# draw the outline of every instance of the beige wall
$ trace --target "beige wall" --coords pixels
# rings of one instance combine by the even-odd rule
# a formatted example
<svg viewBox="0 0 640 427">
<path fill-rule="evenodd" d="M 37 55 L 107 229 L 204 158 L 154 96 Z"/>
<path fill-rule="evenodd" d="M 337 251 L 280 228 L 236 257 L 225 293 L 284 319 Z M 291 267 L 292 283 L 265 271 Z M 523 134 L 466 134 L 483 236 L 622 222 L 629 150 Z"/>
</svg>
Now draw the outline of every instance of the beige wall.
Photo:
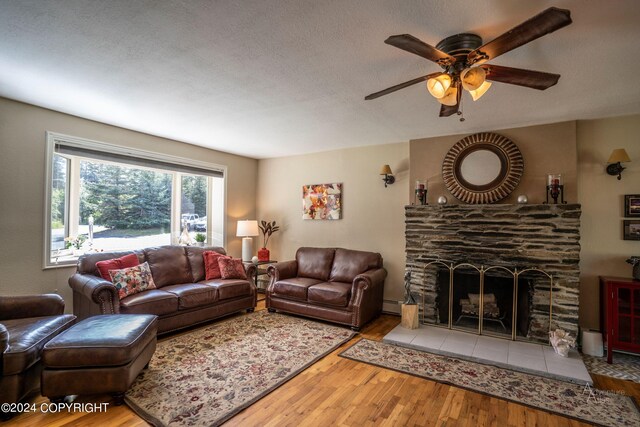
<svg viewBox="0 0 640 427">
<path fill-rule="evenodd" d="M 235 237 L 235 225 L 237 218 L 255 217 L 255 188 L 257 176 L 257 160 L 228 154 L 123 129 L 6 99 L 0 97 L 0 294 L 20 294 L 52 292 L 56 289 L 64 297 L 68 311 L 72 306 L 72 297 L 67 281 L 75 268 L 42 269 L 43 263 L 42 259 L 45 170 L 45 132 L 49 131 L 188 158 L 220 164 L 228 166 L 227 185 L 227 249 L 233 256 L 239 256 L 241 251 L 241 240 Z"/>
<path fill-rule="evenodd" d="M 640 241 L 623 241 L 622 234 L 622 223 L 624 215 L 624 194 L 640 194 L 640 115 L 623 117 L 584 121 L 579 121 L 577 127 L 578 155 L 578 197 L 583 209 L 581 232 L 581 277 L 580 312 L 581 326 L 589 328 L 599 328 L 599 308 L 598 275 L 611 275 L 631 278 L 631 266 L 624 261 L 631 255 L 640 255 Z M 608 158 L 614 148 L 625 148 L 632 161 L 628 163 L 620 181 L 606 174 L 605 167 Z"/>
<path fill-rule="evenodd" d="M 519 185 L 513 193 L 500 203 L 515 203 L 519 194 L 527 195 L 530 203 L 542 203 L 545 199 L 546 178 L 549 173 L 562 173 L 565 184 L 565 200 L 572 202 L 577 201 L 577 192 L 576 126 L 575 122 L 563 122 L 554 124 L 492 131 L 511 139 L 519 148 L 524 159 L 524 173 Z M 414 184 L 416 180 L 428 179 L 428 203 L 436 203 L 439 196 L 445 195 L 450 203 L 460 203 L 447 190 L 442 179 L 442 163 L 447 152 L 454 144 L 468 134 L 410 140 L 410 182 Z M 413 203 L 413 186 L 408 189 Z"/>
<path fill-rule="evenodd" d="M 259 220 L 275 220 L 282 226 L 281 231 L 273 235 L 269 243 L 273 259 L 282 260 L 293 259 L 297 248 L 304 246 L 337 247 L 380 252 L 389 275 L 385 287 L 385 300 L 399 301 L 403 296 L 403 279 L 405 260 L 404 231 L 404 206 L 408 201 L 406 189 L 408 185 L 408 142 L 386 145 L 340 150 L 300 156 L 260 160 L 259 165 L 257 202 Z M 302 220 L 302 185 L 307 184 L 330 183 L 343 182 L 343 219 L 334 221 Z M 396 183 L 385 188 L 379 173 L 382 164 L 389 164 L 396 177 Z M 256 246 L 261 245 L 260 239 L 256 238 Z"/>
</svg>

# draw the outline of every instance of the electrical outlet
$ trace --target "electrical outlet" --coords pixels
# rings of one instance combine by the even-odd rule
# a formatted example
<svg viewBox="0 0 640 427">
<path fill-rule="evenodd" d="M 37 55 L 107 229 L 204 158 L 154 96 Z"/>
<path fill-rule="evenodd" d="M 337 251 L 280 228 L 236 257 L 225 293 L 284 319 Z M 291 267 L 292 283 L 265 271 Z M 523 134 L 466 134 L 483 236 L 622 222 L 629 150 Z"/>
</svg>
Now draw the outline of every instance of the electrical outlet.
<svg viewBox="0 0 640 427">
<path fill-rule="evenodd" d="M 54 293 L 59 295 L 59 292 L 57 288 L 55 290 L 54 288 Z"/>
</svg>

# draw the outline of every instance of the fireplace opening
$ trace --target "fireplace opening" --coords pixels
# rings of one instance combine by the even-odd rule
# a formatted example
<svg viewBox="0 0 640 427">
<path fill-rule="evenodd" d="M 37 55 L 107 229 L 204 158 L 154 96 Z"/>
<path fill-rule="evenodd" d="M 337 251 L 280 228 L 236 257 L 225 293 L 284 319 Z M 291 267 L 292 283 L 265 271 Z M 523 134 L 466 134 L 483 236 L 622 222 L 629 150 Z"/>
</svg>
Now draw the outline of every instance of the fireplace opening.
<svg viewBox="0 0 640 427">
<path fill-rule="evenodd" d="M 436 285 L 437 293 L 437 323 L 445 326 L 451 324 L 452 328 L 472 332 L 511 338 L 514 326 L 516 330 L 516 337 L 526 338 L 529 332 L 533 287 L 532 279 L 520 277 L 517 283 L 517 304 L 514 308 L 514 280 L 513 275 L 498 270 L 484 273 L 483 291 L 481 294 L 481 276 L 478 270 L 467 266 L 456 267 L 453 273 L 453 282 L 450 283 L 451 269 L 438 268 Z M 454 292 L 450 299 L 450 287 Z M 482 311 L 482 322 L 480 317 Z"/>
</svg>

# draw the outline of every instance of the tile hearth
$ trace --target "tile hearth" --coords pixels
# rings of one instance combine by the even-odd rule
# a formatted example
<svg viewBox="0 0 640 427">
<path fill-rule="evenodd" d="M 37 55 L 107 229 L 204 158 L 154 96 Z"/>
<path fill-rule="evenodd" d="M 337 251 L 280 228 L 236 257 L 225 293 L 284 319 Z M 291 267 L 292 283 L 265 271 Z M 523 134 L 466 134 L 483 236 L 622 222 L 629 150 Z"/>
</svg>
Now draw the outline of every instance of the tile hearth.
<svg viewBox="0 0 640 427">
<path fill-rule="evenodd" d="M 493 365 L 514 370 L 548 377 L 580 384 L 594 384 L 578 352 L 572 349 L 568 358 L 556 354 L 552 347 L 528 342 L 512 341 L 430 326 L 422 325 L 416 330 L 407 329 L 399 325 L 390 332 L 383 338 L 383 342 L 430 352 Z"/>
</svg>

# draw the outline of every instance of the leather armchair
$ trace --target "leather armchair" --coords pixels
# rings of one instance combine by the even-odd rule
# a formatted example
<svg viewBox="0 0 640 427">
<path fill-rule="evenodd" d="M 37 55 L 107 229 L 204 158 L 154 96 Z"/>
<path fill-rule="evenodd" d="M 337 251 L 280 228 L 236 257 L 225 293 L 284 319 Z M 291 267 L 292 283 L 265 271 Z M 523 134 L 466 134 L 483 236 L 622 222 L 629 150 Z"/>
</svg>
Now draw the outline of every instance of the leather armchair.
<svg viewBox="0 0 640 427">
<path fill-rule="evenodd" d="M 27 296 L 0 296 L 0 403 L 15 403 L 20 401 L 33 391 L 39 390 L 40 382 L 41 365 L 40 361 L 42 349 L 47 342 L 73 324 L 76 316 L 63 314 L 64 310 L 64 301 L 59 295 L 53 294 Z M 3 419 L 11 414 L 2 413 Z"/>
<path fill-rule="evenodd" d="M 382 307 L 384 283 L 387 273 L 383 266 L 382 258 L 379 253 L 350 250 L 339 248 L 299 248 L 296 254 L 296 259 L 275 264 L 268 268 L 270 282 L 266 292 L 266 304 L 269 311 L 279 311 L 297 314 L 347 325 L 356 330 L 380 314 Z"/>
</svg>

